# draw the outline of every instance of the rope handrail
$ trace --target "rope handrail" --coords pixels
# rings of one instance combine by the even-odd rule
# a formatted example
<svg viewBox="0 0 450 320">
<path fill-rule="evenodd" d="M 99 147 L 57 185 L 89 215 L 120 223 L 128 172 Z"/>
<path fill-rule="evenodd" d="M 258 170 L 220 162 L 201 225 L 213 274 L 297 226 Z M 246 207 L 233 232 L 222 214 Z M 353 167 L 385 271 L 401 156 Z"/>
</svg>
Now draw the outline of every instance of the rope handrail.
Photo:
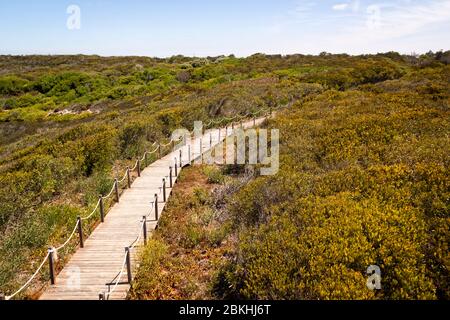
<svg viewBox="0 0 450 320">
<path fill-rule="evenodd" d="M 108 195 L 104 196 L 102 196 L 102 199 L 108 199 L 110 196 L 111 198 L 111 196 L 115 190 L 116 183 L 118 183 L 117 179 L 113 184 L 113 186 L 111 190 Z"/>
<path fill-rule="evenodd" d="M 264 111 L 268 111 L 264 109 L 261 109 L 255 112 L 251 113 L 251 115 L 255 116 L 260 114 L 264 112 Z"/>
<path fill-rule="evenodd" d="M 128 248 L 130 249 L 125 254 L 125 258 L 120 271 L 114 278 L 112 281 L 116 280 L 116 281 L 112 290 L 107 290 L 109 291 L 105 293 L 105 300 L 109 299 L 109 297 L 116 289 L 117 288 L 124 273 L 124 269 L 127 261 L 127 255 L 131 253 L 131 251 L 130 250 L 134 249 L 136 245 L 140 240 L 142 236 L 143 233 L 141 232 L 143 229 L 146 222 L 146 220 L 143 220 L 139 229 L 139 233 L 138 237 L 134 240 Z M 150 211 L 146 216 L 146 217 L 150 216 L 152 212 L 153 212 L 155 207 L 154 203 L 152 203 L 152 208 Z M 161 193 L 162 192 L 162 188 L 161 187 L 160 192 Z"/>
<path fill-rule="evenodd" d="M 100 200 L 101 202 L 100 198 L 97 202 L 97 205 L 96 206 L 88 216 L 80 218 L 82 219 L 80 220 L 87 220 L 91 218 L 95 213 L 100 205 Z"/>
<path fill-rule="evenodd" d="M 225 121 L 231 121 L 236 119 L 239 118 L 243 119 L 244 118 L 251 114 L 250 113 L 246 115 L 237 115 L 233 117 L 223 117 L 219 119 L 214 120 L 210 120 L 209 122 L 204 125 L 204 127 L 208 127 L 212 124 L 214 124 L 218 125 Z M 191 135 L 194 135 L 195 132 L 193 131 L 192 130 Z M 165 146 L 167 146 L 166 144 Z"/>
<path fill-rule="evenodd" d="M 237 119 L 238 117 L 242 119 L 248 116 L 248 114 L 246 115 L 236 115 L 233 117 L 223 117 L 219 119 L 211 120 L 204 126 L 208 127 L 212 124 L 219 124 L 225 121 L 231 121 Z"/>
<path fill-rule="evenodd" d="M 129 171 L 134 171 L 137 167 L 139 163 L 139 161 L 138 159 L 135 163 L 134 167 L 129 169 L 131 170 Z"/>
<path fill-rule="evenodd" d="M 128 176 L 128 172 L 129 171 L 125 170 L 125 173 L 122 179 L 117 181 L 118 184 L 119 182 L 119 184 L 123 182 L 124 180 L 125 182 L 125 178 L 126 180 Z M 114 190 L 114 185 L 113 188 Z"/>
<path fill-rule="evenodd" d="M 178 142 L 182 140 L 184 138 L 182 137 L 181 137 L 177 139 L 172 139 L 166 144 L 160 144 L 161 147 L 165 147 L 169 146 L 172 142 Z"/>
<path fill-rule="evenodd" d="M 159 148 L 159 146 L 157 146 L 156 149 L 150 152 L 148 151 L 144 152 L 143 156 L 141 156 L 143 157 L 138 160 L 141 161 L 141 162 L 145 160 L 146 156 L 149 155 L 153 154 L 157 152 Z M 152 147 L 154 145 L 153 143 Z"/>
<path fill-rule="evenodd" d="M 75 233 L 76 232 L 79 225 L 79 221 L 78 219 L 73 230 L 71 234 L 64 244 L 63 244 L 60 246 L 56 248 L 55 247 L 55 251 L 58 251 L 64 248 L 70 241 L 73 237 Z"/>
<path fill-rule="evenodd" d="M 237 115 L 233 117 L 230 117 L 226 118 L 226 120 L 231 121 L 235 120 L 237 117 Z"/>
<path fill-rule="evenodd" d="M 164 147 L 166 147 L 170 145 L 172 145 L 170 144 L 174 141 L 172 140 L 170 140 L 170 142 L 166 144 L 162 144 L 159 146 Z"/>
<path fill-rule="evenodd" d="M 42 268 L 52 252 L 50 251 L 49 251 L 42 262 L 38 268 L 35 272 L 23 286 L 14 293 L 8 296 L 5 296 L 5 300 L 9 300 L 24 290 L 31 282 L 37 275 Z"/>
<path fill-rule="evenodd" d="M 134 240 L 130 246 L 129 245 L 130 250 L 135 248 L 136 244 L 139 242 L 142 236 L 143 232 L 140 232 L 143 230 L 144 226 L 145 222 L 146 223 L 144 219 L 141 223 L 141 225 L 139 229 L 139 233 L 138 237 Z"/>
<path fill-rule="evenodd" d="M 150 152 L 145 153 L 148 154 L 152 154 L 157 152 L 159 148 L 159 147 L 160 146 L 156 147 L 157 148 L 152 151 Z M 144 157 L 145 159 L 145 154 Z"/>
<path fill-rule="evenodd" d="M 78 225 L 80 222 L 78 219 L 77 222 L 75 225 L 75 227 L 70 235 L 70 237 L 65 241 L 67 242 L 65 242 L 57 248 L 55 248 L 55 251 L 58 251 L 62 249 L 69 244 L 70 240 L 72 240 L 73 236 L 74 236 L 76 231 L 77 231 Z"/>
<path fill-rule="evenodd" d="M 117 279 L 112 290 L 109 290 L 106 294 L 105 299 L 109 299 L 109 297 L 116 289 L 117 288 L 120 281 L 124 273 L 124 271 L 126 264 L 129 252 L 127 252 L 126 251 L 125 256 L 121 269 L 121 270 L 117 276 L 116 277 Z"/>
</svg>

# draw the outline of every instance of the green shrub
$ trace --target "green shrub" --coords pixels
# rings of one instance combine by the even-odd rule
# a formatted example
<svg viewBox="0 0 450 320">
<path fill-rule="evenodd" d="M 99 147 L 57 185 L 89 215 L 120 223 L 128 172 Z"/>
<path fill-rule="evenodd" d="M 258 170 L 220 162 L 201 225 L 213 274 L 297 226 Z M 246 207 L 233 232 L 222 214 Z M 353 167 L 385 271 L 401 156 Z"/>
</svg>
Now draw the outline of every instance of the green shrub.
<svg viewBox="0 0 450 320">
<path fill-rule="evenodd" d="M 7 76 L 5 77 L 0 77 L 0 95 L 17 95 L 29 91 L 30 87 L 30 82 L 27 80 L 14 76 Z"/>
<path fill-rule="evenodd" d="M 422 249 L 426 242 L 426 226 L 417 210 L 407 208 L 399 210 L 382 205 L 376 200 L 355 201 L 353 194 L 342 194 L 336 197 L 320 198 L 305 198 L 286 206 L 283 210 L 286 214 L 272 219 L 266 224 L 244 235 L 240 243 L 241 262 L 238 266 L 238 279 L 242 279 L 241 293 L 245 298 L 262 299 L 367 299 L 381 297 L 392 299 L 429 299 L 436 298 L 432 281 L 426 274 L 426 266 Z M 378 294 L 367 289 L 365 272 L 368 266 L 373 264 L 381 267 L 383 291 Z"/>
<path fill-rule="evenodd" d="M 329 90 L 279 116 L 270 124 L 281 131 L 281 168 L 276 176 L 259 178 L 247 184 L 231 201 L 230 209 L 235 229 L 240 236 L 235 256 L 223 269 L 218 276 L 216 289 L 224 296 L 254 299 L 445 299 L 449 293 L 447 265 L 448 257 L 448 218 L 449 180 L 447 167 L 449 147 L 444 132 L 448 131 L 447 111 L 441 107 L 441 98 L 427 98 L 393 82 L 377 86 L 377 93 L 356 90 L 341 92 Z M 369 265 L 379 265 L 382 273 L 382 291 L 371 291 L 366 288 L 366 270 Z M 439 72 L 426 77 L 440 79 Z M 408 85 L 417 89 L 415 80 Z"/>
<path fill-rule="evenodd" d="M 195 188 L 193 194 L 194 192 L 194 203 L 196 203 L 196 206 L 200 206 L 204 205 L 208 203 L 210 199 L 210 195 L 208 191 L 208 190 L 205 189 L 200 187 L 201 188 Z"/>
<path fill-rule="evenodd" d="M 213 184 L 223 184 L 225 180 L 225 176 L 222 174 L 221 169 L 214 167 L 205 167 L 204 170 L 203 170 L 208 179 L 208 183 Z"/>
</svg>

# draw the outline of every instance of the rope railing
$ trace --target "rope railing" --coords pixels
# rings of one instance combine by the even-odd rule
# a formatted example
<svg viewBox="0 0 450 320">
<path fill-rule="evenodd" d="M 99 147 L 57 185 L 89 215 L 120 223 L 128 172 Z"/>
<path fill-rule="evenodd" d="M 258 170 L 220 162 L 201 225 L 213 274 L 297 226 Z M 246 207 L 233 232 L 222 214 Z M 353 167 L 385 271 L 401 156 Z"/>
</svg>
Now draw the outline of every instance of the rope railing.
<svg viewBox="0 0 450 320">
<path fill-rule="evenodd" d="M 147 221 L 146 218 L 150 216 L 153 212 L 155 208 L 155 203 L 152 203 L 152 207 L 148 214 L 144 218 L 141 222 L 139 229 L 139 233 L 136 239 L 126 248 L 126 252 L 125 254 L 123 263 L 119 272 L 113 279 L 111 283 L 114 287 L 110 290 L 110 285 L 108 285 L 108 291 L 104 293 L 100 293 L 99 296 L 101 300 L 109 300 L 110 297 L 115 291 L 119 285 L 122 278 L 125 273 L 125 267 L 126 267 L 131 255 L 131 250 L 133 250 L 139 242 L 141 240 L 142 236 L 146 237 L 146 225 Z M 163 189 L 160 188 L 160 195 Z M 131 275 L 128 275 L 129 279 L 131 279 Z M 126 271 L 129 272 L 129 270 Z"/>
<path fill-rule="evenodd" d="M 120 271 L 118 275 L 117 275 L 115 279 L 117 279 L 112 289 L 113 290 L 110 290 L 103 295 L 103 299 L 105 300 L 109 300 L 110 295 L 116 290 L 124 273 L 127 262 L 129 251 L 125 253 L 125 255 L 124 260 Z"/>
<path fill-rule="evenodd" d="M 81 220 L 89 220 L 95 213 L 99 207 L 100 205 L 101 200 L 99 199 L 96 206 L 89 215 L 85 217 L 81 217 Z"/>
<path fill-rule="evenodd" d="M 51 252 L 48 252 L 44 259 L 40 265 L 35 272 L 23 286 L 14 293 L 8 296 L 5 296 L 5 300 L 10 300 L 25 289 L 38 274 L 48 259 Z"/>
<path fill-rule="evenodd" d="M 64 248 L 71 240 L 75 234 L 75 233 L 77 230 L 79 226 L 80 220 L 77 220 L 77 221 L 73 230 L 71 234 L 64 244 L 63 244 L 60 246 L 56 248 L 55 249 L 56 252 Z"/>
<path fill-rule="evenodd" d="M 153 154 L 157 152 L 159 148 L 159 145 L 156 149 L 150 152 L 145 153 L 147 154 Z M 145 154 L 144 157 L 145 159 Z"/>
<path fill-rule="evenodd" d="M 144 219 L 141 223 L 141 225 L 139 229 L 139 233 L 137 238 L 133 241 L 129 247 L 130 250 L 135 248 L 135 247 L 142 237 L 143 233 L 142 231 L 144 227 L 144 225 L 146 222 Z"/>
<path fill-rule="evenodd" d="M 138 159 L 135 163 L 134 167 L 133 167 L 128 170 L 133 171 L 138 167 L 139 161 Z"/>
<path fill-rule="evenodd" d="M 224 117 L 220 119 L 214 120 L 209 120 L 211 121 L 204 126 L 208 127 L 212 124 L 220 124 L 225 121 L 232 121 L 238 118 L 240 116 L 238 115 L 235 116 L 230 118 L 226 117 Z"/>
<path fill-rule="evenodd" d="M 106 199 L 105 200 L 111 197 L 111 196 L 114 192 L 115 191 L 116 183 L 118 183 L 117 179 L 113 184 L 113 186 L 111 190 L 106 196 L 102 196 L 102 199 Z"/>
<path fill-rule="evenodd" d="M 220 119 L 215 120 L 211 120 L 204 126 L 208 127 L 213 124 L 220 124 L 225 121 L 232 121 L 237 119 L 241 120 L 249 117 L 250 116 L 255 116 L 264 112 L 270 111 L 272 109 L 268 108 L 265 108 L 267 109 L 261 109 L 255 112 L 247 112 L 247 113 L 243 115 L 239 114 L 233 117 L 224 117 Z"/>
<path fill-rule="evenodd" d="M 117 184 L 118 182 L 119 184 L 125 181 L 126 178 L 127 180 L 128 174 L 128 170 L 126 170 L 124 176 L 121 178 L 123 179 L 117 180 Z M 114 187 L 113 185 L 113 189 L 114 191 Z"/>
<path fill-rule="evenodd" d="M 160 144 L 161 147 L 166 147 L 170 145 L 175 142 L 178 142 L 182 140 L 182 138 L 178 138 L 180 139 L 172 139 L 166 144 Z"/>
<path fill-rule="evenodd" d="M 30 283 L 34 280 L 49 258 L 52 261 L 53 254 L 67 246 L 73 238 L 78 229 L 80 233 L 80 246 L 83 246 L 82 231 L 81 221 L 84 221 L 92 218 L 102 204 L 102 200 L 106 200 L 112 196 L 119 186 L 118 185 L 126 180 L 129 176 L 130 171 L 136 170 L 142 161 L 146 160 L 146 156 L 157 152 L 162 147 L 166 147 L 183 139 L 182 137 L 176 140 L 172 139 L 166 144 L 162 144 L 155 142 L 150 146 L 157 145 L 156 149 L 150 152 L 146 151 L 143 156 L 137 160 L 133 168 L 127 168 L 126 172 L 121 180 L 116 179 L 113 184 L 111 191 L 105 196 L 101 196 L 95 207 L 90 214 L 84 217 L 79 217 L 68 239 L 60 246 L 48 251 L 46 256 L 33 275 L 29 278 L 27 282 L 23 285 L 14 293 L 5 297 L 6 300 L 10 300 L 28 287 Z M 210 121 L 206 126 L 213 124 L 219 124 L 225 121 L 232 121 L 238 118 L 243 119 L 249 116 L 255 116 L 265 110 L 261 110 L 254 113 L 249 112 L 245 115 L 237 115 L 231 118 L 223 117 L 225 118 Z M 127 251 L 119 276 L 112 290 L 108 291 L 103 298 L 107 298 L 116 290 L 124 271 L 130 251 Z M 146 223 L 144 219 L 140 229 L 140 233 L 138 237 L 129 248 L 130 249 L 134 248 L 141 238 L 143 233 L 141 232 Z M 147 217 L 153 212 L 156 206 L 154 204 L 151 210 Z M 287 107 L 290 105 L 279 107 L 282 109 Z M 160 188 L 160 195 L 163 189 Z M 52 274 L 54 270 L 50 270 Z M 267 109 L 271 111 L 273 109 Z M 103 215 L 102 217 L 102 223 L 103 221 Z M 54 275 L 51 275 L 53 279 Z M 226 132 L 228 135 L 228 130 Z"/>
<path fill-rule="evenodd" d="M 141 222 L 140 228 L 139 229 L 139 233 L 137 237 L 127 248 L 125 256 L 125 259 L 120 272 L 116 276 L 112 281 L 116 280 L 113 289 L 104 294 L 103 297 L 104 299 L 108 300 L 110 296 L 116 289 L 117 288 L 124 273 L 124 271 L 127 261 L 127 259 L 130 259 L 131 250 L 133 250 L 139 242 L 141 240 L 142 236 L 146 237 L 146 226 L 147 220 L 145 219 L 151 216 L 151 215 L 154 211 L 156 207 L 155 204 L 157 203 L 153 202 L 152 201 L 152 205 L 151 209 Z M 160 196 L 163 191 L 163 187 L 161 187 L 158 196 L 159 194 Z M 165 176 L 166 179 L 169 176 Z"/>
<path fill-rule="evenodd" d="M 236 119 L 237 119 L 238 115 L 233 116 L 235 117 L 229 118 L 225 118 L 229 121 L 232 121 Z"/>
<path fill-rule="evenodd" d="M 154 150 L 149 152 L 150 151 L 146 151 L 143 156 L 143 157 L 138 160 L 141 162 L 143 162 L 146 158 L 147 155 L 149 155 L 153 154 L 157 152 L 159 148 L 159 146 L 157 146 L 155 150 L 154 148 Z"/>
</svg>

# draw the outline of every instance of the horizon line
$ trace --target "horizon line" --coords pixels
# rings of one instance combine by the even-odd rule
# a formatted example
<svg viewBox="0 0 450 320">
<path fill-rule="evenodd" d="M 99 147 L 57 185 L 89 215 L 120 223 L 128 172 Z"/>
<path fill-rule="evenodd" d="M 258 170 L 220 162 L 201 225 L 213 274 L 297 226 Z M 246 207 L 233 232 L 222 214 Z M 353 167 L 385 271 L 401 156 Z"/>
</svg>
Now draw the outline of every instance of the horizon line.
<svg viewBox="0 0 450 320">
<path fill-rule="evenodd" d="M 86 56 L 106 58 L 113 58 L 130 57 L 160 59 L 169 59 L 175 57 L 195 58 L 222 57 L 228 57 L 233 56 L 240 59 L 245 59 L 256 55 L 275 56 L 293 56 L 297 55 L 308 56 L 319 56 L 325 53 L 331 55 L 345 55 L 353 57 L 372 55 L 379 55 L 391 53 L 396 53 L 402 56 L 418 56 L 426 54 L 430 52 L 436 53 L 439 52 L 449 52 L 450 50 L 442 49 L 436 51 L 430 50 L 425 52 L 414 51 L 407 53 L 403 53 L 395 50 L 387 51 L 353 54 L 355 53 L 333 52 L 324 51 L 320 53 L 272 53 L 256 52 L 252 54 L 240 56 L 232 53 L 226 54 L 212 55 L 198 56 L 194 55 L 174 54 L 170 56 L 166 56 L 136 55 L 131 54 L 131 55 L 122 54 L 116 55 L 107 55 L 92 53 L 24 53 L 20 54 L 8 53 L 0 53 L 0 57 L 6 56 L 13 57 L 25 57 L 38 56 L 55 57 Z"/>
</svg>

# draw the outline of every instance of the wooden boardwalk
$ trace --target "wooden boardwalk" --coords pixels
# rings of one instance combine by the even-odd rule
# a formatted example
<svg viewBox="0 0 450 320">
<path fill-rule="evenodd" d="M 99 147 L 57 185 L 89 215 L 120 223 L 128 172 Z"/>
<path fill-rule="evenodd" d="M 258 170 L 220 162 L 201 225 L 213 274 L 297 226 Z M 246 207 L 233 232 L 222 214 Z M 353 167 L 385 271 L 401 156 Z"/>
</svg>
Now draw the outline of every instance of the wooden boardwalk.
<svg viewBox="0 0 450 320">
<path fill-rule="evenodd" d="M 42 300 L 98 300 L 100 293 L 106 292 L 113 287 L 117 276 L 123 266 L 125 254 L 125 248 L 131 245 L 142 231 L 142 218 L 150 213 L 147 222 L 148 234 L 156 228 L 155 212 L 152 208 L 156 193 L 158 197 L 158 210 L 160 218 L 166 204 L 163 200 L 162 191 L 162 180 L 166 179 L 166 191 L 168 200 L 172 190 L 169 186 L 169 166 L 175 167 L 175 157 L 179 163 L 180 149 L 182 153 L 183 166 L 188 165 L 189 151 L 191 152 L 191 161 L 200 156 L 200 144 L 203 148 L 203 153 L 209 150 L 232 133 L 230 129 L 222 129 L 208 130 L 202 138 L 190 139 L 185 146 L 168 154 L 150 165 L 142 171 L 141 176 L 135 180 L 130 189 L 125 190 L 120 199 L 111 209 L 105 218 L 104 223 L 100 224 L 85 241 L 84 248 L 79 248 L 56 278 L 56 284 L 47 288 L 40 298 Z M 127 283 L 127 270 L 121 278 L 121 282 L 109 296 L 109 300 L 120 300 L 126 298 L 129 287 Z M 136 247 L 131 252 L 131 263 L 133 272 L 138 265 L 137 250 L 143 243 L 142 237 Z M 243 128 L 249 128 L 255 125 L 260 125 L 266 118 L 261 118 L 243 123 Z M 173 181 L 174 185 L 178 177 L 174 176 Z M 210 145 L 210 133 L 212 137 L 212 145 Z M 179 174 L 182 168 L 178 169 Z"/>
</svg>

